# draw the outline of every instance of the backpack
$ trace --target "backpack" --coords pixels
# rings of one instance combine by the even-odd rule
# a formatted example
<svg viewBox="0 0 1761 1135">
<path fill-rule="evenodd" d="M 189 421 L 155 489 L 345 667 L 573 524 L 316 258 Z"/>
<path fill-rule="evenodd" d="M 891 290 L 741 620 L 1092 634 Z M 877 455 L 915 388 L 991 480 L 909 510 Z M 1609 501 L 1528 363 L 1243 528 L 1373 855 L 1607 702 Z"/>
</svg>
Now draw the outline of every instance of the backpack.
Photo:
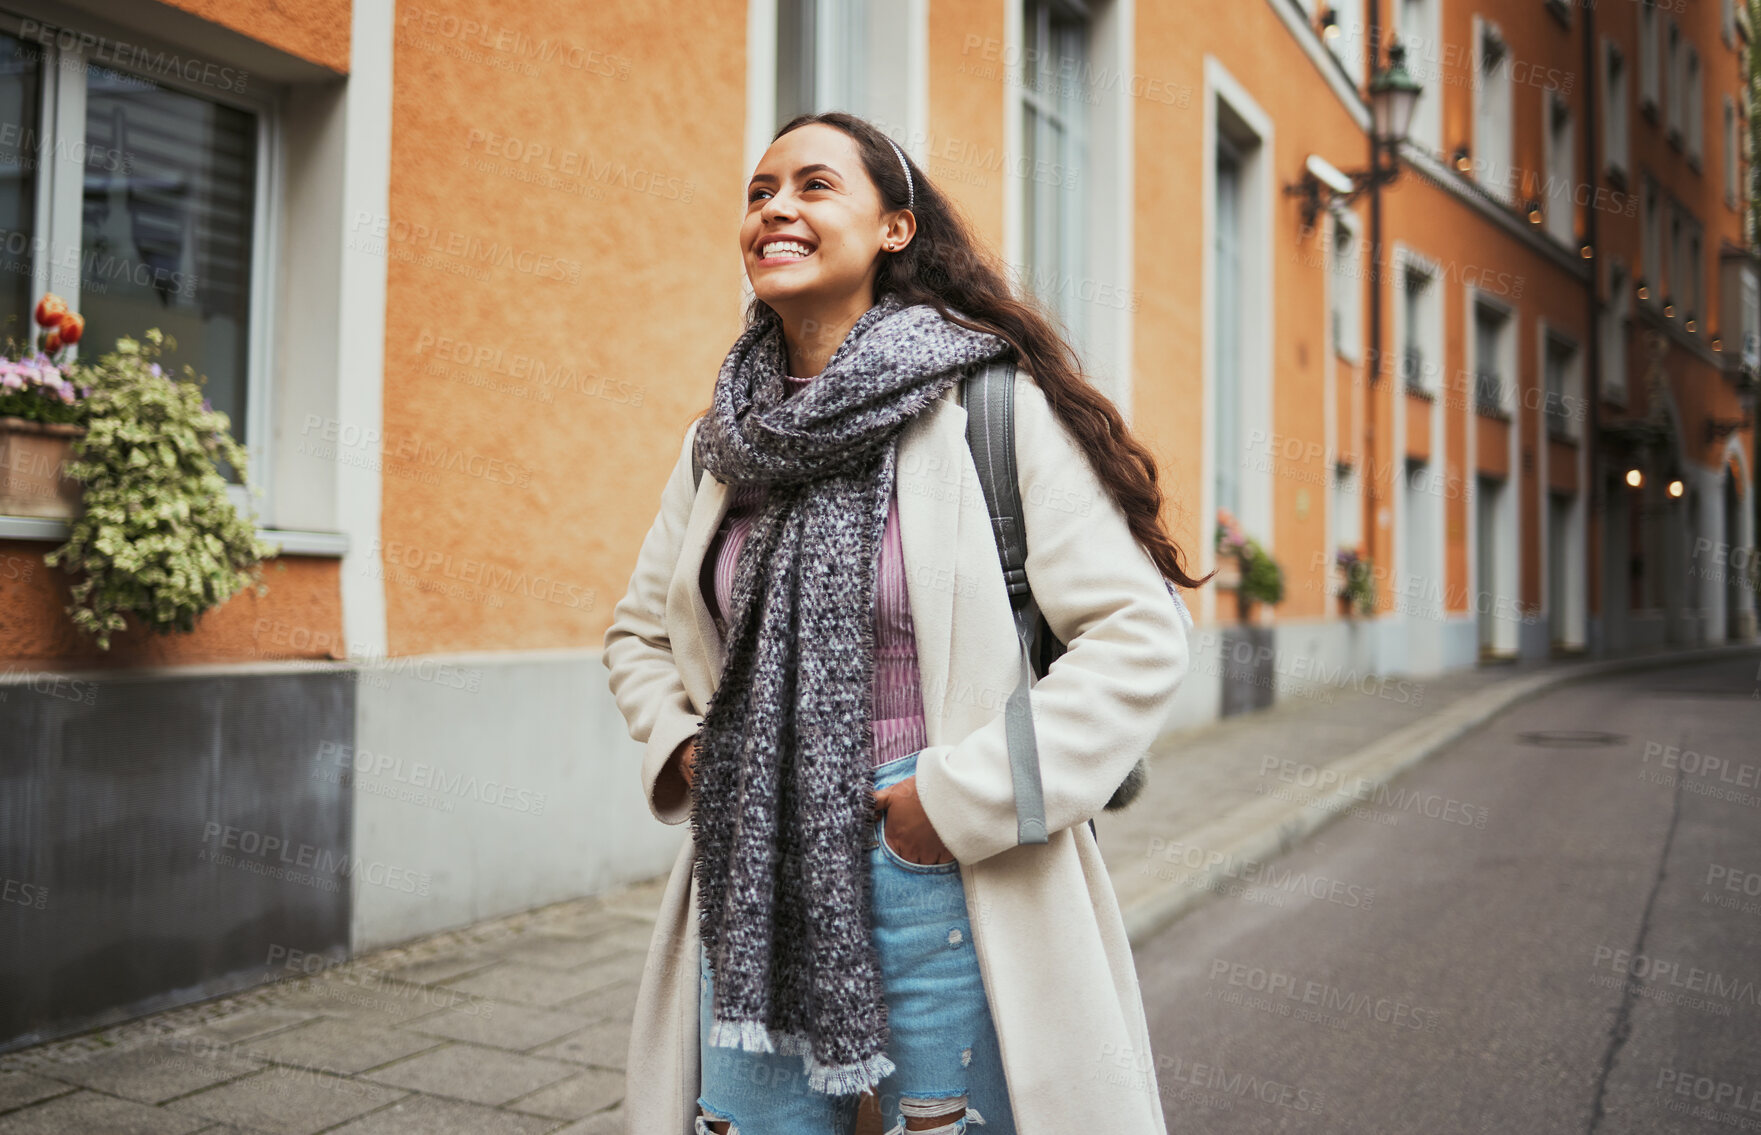
<svg viewBox="0 0 1761 1135">
<path fill-rule="evenodd" d="M 1027 696 L 1031 687 L 1068 648 L 1055 635 L 1033 599 L 1025 569 L 1025 528 L 1015 461 L 1014 432 L 1014 362 L 991 361 L 961 377 L 961 400 L 967 411 L 967 437 L 986 501 L 1015 619 L 1023 664 L 1021 676 L 1005 707 L 1005 728 L 1017 809 L 1018 843 L 1048 843 L 1036 740 Z M 1109 812 L 1123 809 L 1135 800 L 1148 780 L 1146 762 L 1141 758 L 1104 806 Z M 1187 628 L 1194 624 L 1173 582 L 1165 581 Z M 693 450 L 693 483 L 700 484 L 703 470 Z"/>
</svg>

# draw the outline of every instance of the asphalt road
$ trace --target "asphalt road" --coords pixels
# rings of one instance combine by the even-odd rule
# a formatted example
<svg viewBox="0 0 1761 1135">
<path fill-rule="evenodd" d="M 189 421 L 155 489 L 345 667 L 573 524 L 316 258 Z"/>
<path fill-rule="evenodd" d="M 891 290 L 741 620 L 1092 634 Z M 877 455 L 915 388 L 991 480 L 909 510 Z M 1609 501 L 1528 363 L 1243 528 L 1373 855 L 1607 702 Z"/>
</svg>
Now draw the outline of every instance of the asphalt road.
<svg viewBox="0 0 1761 1135">
<path fill-rule="evenodd" d="M 1234 886 L 1136 950 L 1164 1109 L 1173 1132 L 1546 1133 L 1761 1131 L 1761 655 L 1653 671 L 1564 688 L 1512 710 L 1343 815 L 1301 848 L 1274 862 L 1237 864 Z M 1306 777 L 1301 752 L 1280 753 L 1269 779 Z"/>
</svg>

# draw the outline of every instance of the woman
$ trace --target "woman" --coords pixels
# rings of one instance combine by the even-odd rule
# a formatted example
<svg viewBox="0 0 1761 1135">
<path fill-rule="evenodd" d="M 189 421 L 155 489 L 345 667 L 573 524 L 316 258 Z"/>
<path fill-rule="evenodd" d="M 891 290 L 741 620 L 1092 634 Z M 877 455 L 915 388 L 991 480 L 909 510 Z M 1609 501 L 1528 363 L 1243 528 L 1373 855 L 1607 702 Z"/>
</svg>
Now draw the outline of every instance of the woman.
<svg viewBox="0 0 1761 1135">
<path fill-rule="evenodd" d="M 950 203 L 882 132 L 853 115 L 826 113 L 796 117 L 779 131 L 752 176 L 738 240 L 754 294 L 744 331 L 722 364 L 709 413 L 692 424 L 605 642 L 612 692 L 644 752 L 643 779 L 656 818 L 692 826 L 665 892 L 633 1023 L 625 1109 L 631 1134 L 827 1135 L 851 1130 L 858 1093 L 873 1092 L 890 1131 L 1150 1134 L 1164 1129 L 1141 1000 L 1118 907 L 1088 824 L 1154 739 L 1188 661 L 1185 631 L 1163 577 L 1194 586 L 1162 524 L 1155 465 L 1108 400 L 1078 373 L 1070 350 L 972 238 Z M 995 357 L 1016 362 L 1016 440 L 1030 583 L 1046 620 L 1068 649 L 1031 695 L 1050 842 L 1020 846 L 1001 710 L 1020 660 L 1002 570 L 967 442 L 958 378 Z"/>
</svg>

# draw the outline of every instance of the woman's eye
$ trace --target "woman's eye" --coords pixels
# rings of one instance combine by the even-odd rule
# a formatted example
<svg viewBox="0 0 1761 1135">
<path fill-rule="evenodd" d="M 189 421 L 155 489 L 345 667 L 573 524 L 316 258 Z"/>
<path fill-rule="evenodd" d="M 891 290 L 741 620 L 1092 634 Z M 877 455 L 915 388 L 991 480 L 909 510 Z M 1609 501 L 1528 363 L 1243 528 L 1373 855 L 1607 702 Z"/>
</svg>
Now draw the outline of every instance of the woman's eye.
<svg viewBox="0 0 1761 1135">
<path fill-rule="evenodd" d="M 831 187 L 830 183 L 821 178 L 812 178 L 805 187 L 810 188 L 816 184 L 821 185 L 829 189 Z"/>
</svg>

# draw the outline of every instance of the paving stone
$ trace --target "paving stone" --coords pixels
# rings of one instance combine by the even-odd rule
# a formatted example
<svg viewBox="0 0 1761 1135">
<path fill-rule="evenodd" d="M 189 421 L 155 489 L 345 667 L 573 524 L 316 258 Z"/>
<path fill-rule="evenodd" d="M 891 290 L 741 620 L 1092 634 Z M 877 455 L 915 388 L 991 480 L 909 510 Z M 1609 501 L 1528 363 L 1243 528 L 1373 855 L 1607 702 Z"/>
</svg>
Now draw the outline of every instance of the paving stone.
<svg viewBox="0 0 1761 1135">
<path fill-rule="evenodd" d="M 405 1023 L 402 1028 L 429 1035 L 522 1052 L 557 1039 L 583 1027 L 589 1021 L 579 1014 L 492 1001 L 477 1002 L 474 1011 L 466 1009 L 443 1010 Z"/>
<path fill-rule="evenodd" d="M 618 948 L 609 949 L 597 943 L 594 938 L 542 932 L 513 942 L 502 951 L 503 958 L 549 969 L 566 970 L 588 965 L 604 959 L 610 953 L 620 952 Z"/>
<path fill-rule="evenodd" d="M 544 1008 L 549 1008 L 609 985 L 599 962 L 584 971 L 565 971 L 513 961 L 507 961 L 464 977 L 446 981 L 446 987 L 478 996 Z"/>
<path fill-rule="evenodd" d="M 329 1135 L 503 1135 L 544 1135 L 554 1127 L 554 1120 L 518 1115 L 466 1102 L 424 1095 L 412 1095 L 388 1107 L 334 1129 Z"/>
<path fill-rule="evenodd" d="M 162 1040 L 136 1043 L 42 1063 L 37 1069 L 40 1075 L 145 1103 L 156 1103 L 247 1074 L 263 1066 L 237 1054 L 233 1046 L 216 1047 L 206 1038 L 169 1037 Z"/>
<path fill-rule="evenodd" d="M 0 1072 L 0 1112 L 21 1108 L 54 1096 L 77 1090 L 73 1085 L 22 1071 L 12 1072 Z"/>
<path fill-rule="evenodd" d="M 250 1054 L 263 1059 L 346 1075 L 357 1073 L 444 1043 L 441 1039 L 407 1031 L 386 1029 L 351 1021 L 325 1019 L 293 1030 L 280 1033 L 253 1044 Z"/>
<path fill-rule="evenodd" d="M 278 1006 L 245 1009 L 240 1012 L 179 1031 L 179 1035 L 189 1035 L 221 1043 L 247 1041 L 313 1020 L 317 1016 L 312 1011 Z"/>
<path fill-rule="evenodd" d="M 565 1060 L 612 1069 L 624 1069 L 627 1063 L 630 1029 L 629 1021 L 600 1021 L 577 1033 L 553 1044 L 534 1050 L 533 1055 Z"/>
<path fill-rule="evenodd" d="M 498 1105 L 569 1077 L 578 1070 L 562 1062 L 463 1044 L 457 1044 L 412 1057 L 366 1074 L 363 1078 L 381 1083 L 483 1104 Z"/>
<path fill-rule="evenodd" d="M 277 999 L 281 1004 L 308 1009 L 325 1017 L 389 1026 L 443 1012 L 473 1012 L 477 999 L 446 988 L 371 979 L 367 984 L 351 984 L 334 977 L 326 977 L 291 991 Z"/>
<path fill-rule="evenodd" d="M 507 1106 L 517 1110 L 560 1119 L 577 1119 L 602 1111 L 623 1101 L 625 1086 L 625 1073 L 594 1068 L 511 1102 Z"/>
<path fill-rule="evenodd" d="M 165 1108 L 279 1135 L 309 1135 L 390 1103 L 407 1094 L 395 1088 L 301 1069 L 270 1067 L 252 1075 L 167 1103 Z"/>
<path fill-rule="evenodd" d="M 606 987 L 566 1003 L 558 1008 L 565 1011 L 578 1014 L 592 1021 L 611 1019 L 620 1020 L 627 1025 L 634 1020 L 637 997 L 640 988 L 634 980 L 620 984 Z"/>
<path fill-rule="evenodd" d="M 383 971 L 384 975 L 393 979 L 418 984 L 442 984 L 454 977 L 462 976 L 494 965 L 502 959 L 499 953 L 472 948 L 458 953 L 450 953 L 422 961 L 389 968 Z"/>
<path fill-rule="evenodd" d="M 8 1135 L 187 1135 L 211 1125 L 208 1120 L 88 1091 L 79 1091 L 0 1117 L 0 1131 Z"/>
<path fill-rule="evenodd" d="M 551 1135 L 624 1135 L 623 1116 L 620 1108 L 588 1117 L 560 1129 Z"/>
</svg>

